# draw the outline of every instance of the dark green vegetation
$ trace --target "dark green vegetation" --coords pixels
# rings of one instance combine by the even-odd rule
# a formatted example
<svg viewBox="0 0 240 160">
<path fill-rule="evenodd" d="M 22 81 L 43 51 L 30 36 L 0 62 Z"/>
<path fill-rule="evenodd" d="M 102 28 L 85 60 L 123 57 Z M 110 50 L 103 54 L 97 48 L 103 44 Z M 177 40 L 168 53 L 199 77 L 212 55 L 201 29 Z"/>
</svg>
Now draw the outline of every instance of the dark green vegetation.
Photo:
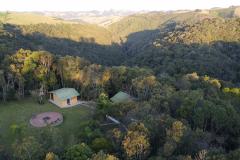
<svg viewBox="0 0 240 160">
<path fill-rule="evenodd" d="M 149 41 L 149 45 L 137 47 L 133 42 L 128 45 L 132 46 L 127 50 L 130 55 L 134 55 L 133 58 L 127 59 L 127 64 L 132 65 L 147 66 L 154 69 L 157 74 L 169 74 L 171 75 L 187 73 L 197 71 L 198 73 L 210 75 L 225 80 L 239 82 L 239 76 L 240 66 L 239 62 L 240 44 L 239 45 L 240 37 L 240 19 L 231 19 L 227 20 L 215 19 L 211 20 L 207 19 L 198 23 L 192 24 L 181 24 L 183 25 L 171 24 L 171 28 L 167 27 L 165 30 L 156 32 L 157 36 Z"/>
<path fill-rule="evenodd" d="M 240 156 L 240 88 L 240 20 L 236 15 L 236 7 L 225 9 L 216 9 L 206 12 L 199 10 L 179 13 L 175 12 L 165 13 L 158 12 L 129 16 L 110 26 L 106 29 L 96 26 L 84 24 L 55 24 L 16 25 L 5 24 L 1 25 L 0 40 L 1 65 L 0 75 L 1 97 L 3 101 L 0 107 L 0 159 L 45 159 L 50 160 L 57 159 L 70 160 L 74 159 L 114 160 L 118 158 L 140 160 L 146 159 L 175 160 L 239 160 Z M 97 102 L 97 106 L 92 108 L 94 112 L 92 118 L 87 108 L 76 108 L 61 110 L 48 104 L 38 105 L 37 101 L 42 102 L 43 97 L 39 96 L 39 92 L 43 92 L 47 98 L 47 91 L 62 87 L 74 87 L 79 91 L 82 100 L 93 100 Z M 56 128 L 47 128 L 36 134 L 26 126 L 27 120 L 33 112 L 50 110 L 61 111 L 66 117 L 64 124 Z M 132 95 L 136 101 L 117 104 L 112 103 L 108 98 L 120 91 L 124 91 Z M 115 118 L 122 123 L 117 125 L 106 119 L 106 114 Z M 10 120 L 7 119 L 8 114 L 15 117 Z M 61 142 L 67 144 L 62 146 Z"/>
<path fill-rule="evenodd" d="M 123 55 L 120 46 L 116 44 L 111 44 L 111 35 L 106 29 L 91 25 L 73 24 L 58 24 L 54 25 L 48 24 L 39 24 L 31 25 L 17 26 L 5 24 L 0 32 L 1 42 L 0 46 L 2 51 L 1 54 L 11 53 L 21 48 L 29 49 L 34 50 L 46 50 L 55 54 L 60 55 L 76 55 L 84 57 L 94 62 L 102 64 L 110 64 L 108 65 L 119 64 L 123 59 Z"/>
</svg>

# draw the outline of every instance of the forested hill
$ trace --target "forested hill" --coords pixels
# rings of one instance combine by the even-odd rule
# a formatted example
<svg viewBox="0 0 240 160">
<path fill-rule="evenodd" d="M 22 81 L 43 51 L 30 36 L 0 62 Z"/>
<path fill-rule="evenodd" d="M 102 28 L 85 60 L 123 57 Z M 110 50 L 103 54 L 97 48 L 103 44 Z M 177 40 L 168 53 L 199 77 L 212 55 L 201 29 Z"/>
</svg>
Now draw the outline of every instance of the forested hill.
<svg viewBox="0 0 240 160">
<path fill-rule="evenodd" d="M 39 23 L 41 24 L 25 25 L 20 25 L 4 24 L 1 29 L 0 34 L 1 39 L 0 41 L 1 53 L 0 55 L 3 56 L 6 54 L 11 54 L 21 48 L 35 50 L 44 50 L 48 51 L 57 55 L 75 55 L 79 56 L 84 57 L 89 60 L 96 63 L 108 65 L 119 65 L 123 60 L 123 56 L 120 45 L 111 42 L 111 33 L 105 29 L 95 25 L 81 24 L 49 24 Z"/>
<path fill-rule="evenodd" d="M 12 23 L 5 23 L 2 27 L 0 35 L 1 36 L 0 45 L 2 58 L 6 54 L 12 54 L 20 48 L 35 50 L 45 50 L 58 55 L 76 55 L 87 59 L 94 63 L 106 65 L 119 65 L 123 64 L 144 66 L 152 68 L 158 74 L 169 73 L 167 74 L 186 73 L 196 71 L 202 74 L 208 74 L 228 80 L 239 81 L 239 64 L 237 63 L 239 56 L 239 18 L 237 18 L 239 7 L 233 7 L 225 9 L 199 10 L 193 11 L 155 12 L 128 16 L 106 28 L 85 23 L 77 24 L 67 23 L 41 23 L 43 22 L 29 24 L 19 25 L 15 22 L 13 16 L 1 15 L 3 20 L 4 19 Z"/>
<path fill-rule="evenodd" d="M 225 20 L 215 18 L 217 19 L 211 19 L 213 20 L 206 19 L 202 21 L 191 25 L 185 24 L 179 27 L 175 27 L 173 31 L 172 32 L 168 32 L 163 36 L 165 37 L 159 38 L 163 41 L 167 41 L 171 43 L 183 43 L 187 44 L 196 43 L 209 43 L 217 41 L 230 42 L 239 42 L 240 38 L 240 26 L 239 28 L 240 23 L 240 19 L 229 19 Z"/>
<path fill-rule="evenodd" d="M 211 18 L 216 17 L 208 14 L 202 14 L 197 11 L 195 12 L 185 12 L 181 13 L 177 12 L 170 13 L 162 12 L 154 12 L 142 14 L 137 14 L 130 16 L 126 17 L 118 22 L 114 23 L 115 24 L 110 25 L 108 29 L 113 33 L 116 33 L 115 38 L 121 37 L 122 40 L 126 40 L 127 38 L 130 34 L 146 30 L 152 30 L 161 28 L 161 27 L 170 22 L 183 22 L 194 23 L 203 19 L 207 18 Z"/>
<path fill-rule="evenodd" d="M 181 74 L 196 71 L 202 74 L 207 74 L 227 80 L 239 81 L 240 71 L 239 59 L 240 57 L 240 19 L 230 19 L 226 20 L 220 19 L 207 19 L 197 23 L 189 25 L 190 24 L 173 24 L 165 30 L 157 31 L 157 36 L 149 41 L 147 45 L 140 47 L 135 46 L 131 44 L 127 52 L 134 58 L 128 59 L 128 64 L 134 65 L 147 66 L 153 68 L 158 74 L 167 73 L 172 75 L 177 74 Z"/>
<path fill-rule="evenodd" d="M 207 18 L 209 19 L 216 18 L 233 18 L 240 17 L 240 7 L 230 7 L 228 8 L 219 8 L 207 10 L 184 11 L 160 12 L 153 12 L 141 14 L 136 14 L 129 16 L 126 17 L 117 22 L 112 24 L 107 28 L 113 33 L 115 33 L 115 38 L 117 38 L 121 37 L 122 40 L 126 40 L 129 35 L 129 34 L 147 30 L 159 29 L 160 28 L 171 22 L 182 23 L 182 22 L 186 23 L 191 24 L 195 23 Z"/>
<path fill-rule="evenodd" d="M 24 35 L 29 34 L 41 33 L 51 38 L 63 38 L 71 40 L 78 42 L 85 41 L 91 43 L 95 43 L 105 45 L 111 45 L 112 39 L 112 35 L 109 31 L 104 28 L 100 27 L 96 25 L 88 24 L 57 24 L 51 25 L 43 23 L 39 23 L 41 24 L 27 25 L 23 25 L 19 26 L 21 30 Z"/>
</svg>

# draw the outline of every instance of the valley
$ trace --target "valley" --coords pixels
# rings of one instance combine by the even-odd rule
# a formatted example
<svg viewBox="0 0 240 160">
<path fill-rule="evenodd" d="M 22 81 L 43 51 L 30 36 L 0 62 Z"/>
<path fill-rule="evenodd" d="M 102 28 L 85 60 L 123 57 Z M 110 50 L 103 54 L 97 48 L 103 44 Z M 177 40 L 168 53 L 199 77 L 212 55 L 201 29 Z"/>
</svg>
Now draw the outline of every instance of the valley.
<svg viewBox="0 0 240 160">
<path fill-rule="evenodd" d="M 40 12 L 0 12 L 0 159 L 8 160 L 120 160 L 239 160 L 240 154 L 240 30 L 239 6 L 232 6 L 228 8 L 220 8 L 170 11 L 88 11 L 67 11 L 58 12 L 52 11 Z M 50 123 L 51 117 L 44 117 L 41 122 L 46 124 L 41 128 L 37 128 L 32 125 L 30 120 L 44 113 L 54 113 L 62 115 L 61 123 L 57 125 Z"/>
</svg>

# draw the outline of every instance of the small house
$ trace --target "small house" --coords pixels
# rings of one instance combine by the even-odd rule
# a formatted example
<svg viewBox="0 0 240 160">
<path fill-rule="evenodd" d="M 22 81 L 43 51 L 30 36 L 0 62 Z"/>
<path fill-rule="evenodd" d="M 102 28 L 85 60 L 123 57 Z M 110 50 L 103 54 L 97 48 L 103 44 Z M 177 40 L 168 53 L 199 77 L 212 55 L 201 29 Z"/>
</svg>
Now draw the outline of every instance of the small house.
<svg viewBox="0 0 240 160">
<path fill-rule="evenodd" d="M 50 97 L 49 101 L 54 104 L 60 107 L 61 108 L 65 108 L 77 105 L 79 104 L 78 98 L 80 94 L 73 88 L 63 88 L 49 92 Z"/>
<path fill-rule="evenodd" d="M 109 99 L 114 103 L 118 103 L 129 102 L 133 101 L 132 95 L 131 97 L 129 94 L 128 94 L 124 92 L 121 91 L 116 94 L 111 98 Z"/>
</svg>

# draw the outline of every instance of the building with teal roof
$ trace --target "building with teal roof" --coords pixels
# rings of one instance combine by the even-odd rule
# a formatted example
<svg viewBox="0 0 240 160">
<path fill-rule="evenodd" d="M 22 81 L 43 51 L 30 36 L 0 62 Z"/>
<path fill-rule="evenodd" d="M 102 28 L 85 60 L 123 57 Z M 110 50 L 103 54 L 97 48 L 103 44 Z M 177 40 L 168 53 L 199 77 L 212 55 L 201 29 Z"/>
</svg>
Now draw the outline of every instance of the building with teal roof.
<svg viewBox="0 0 240 160">
<path fill-rule="evenodd" d="M 49 92 L 50 97 L 49 101 L 62 108 L 64 108 L 77 105 L 78 103 L 79 105 L 78 97 L 80 94 L 75 90 L 77 89 L 71 88 L 63 88 L 59 89 L 52 91 Z"/>
<path fill-rule="evenodd" d="M 116 94 L 111 98 L 109 99 L 114 103 L 120 103 L 129 102 L 133 100 L 133 98 L 128 94 L 124 92 L 121 91 Z"/>
</svg>

